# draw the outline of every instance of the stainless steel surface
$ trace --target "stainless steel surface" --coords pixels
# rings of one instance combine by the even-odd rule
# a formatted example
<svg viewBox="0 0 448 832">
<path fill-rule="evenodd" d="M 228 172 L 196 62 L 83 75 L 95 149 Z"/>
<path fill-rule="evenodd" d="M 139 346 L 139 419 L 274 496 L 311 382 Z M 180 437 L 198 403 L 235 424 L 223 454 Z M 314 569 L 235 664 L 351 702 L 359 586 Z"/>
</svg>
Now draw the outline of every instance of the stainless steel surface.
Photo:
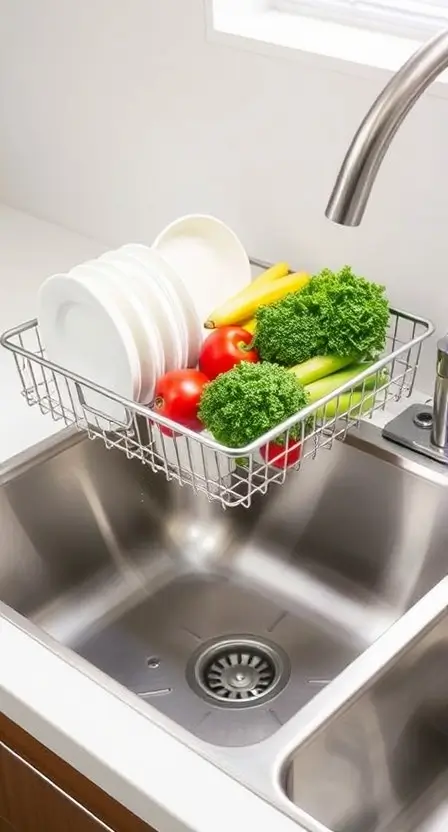
<svg viewBox="0 0 448 832">
<path fill-rule="evenodd" d="M 285 761 L 293 757 L 312 728 L 350 695 L 359 665 L 398 618 L 447 574 L 448 471 L 386 441 L 372 425 L 365 424 L 356 432 L 279 489 L 254 502 L 251 511 L 222 512 L 219 505 L 159 477 L 147 467 L 76 433 L 54 439 L 0 468 L 0 599 L 22 615 L 18 616 L 0 604 L 0 610 L 85 673 L 308 828 L 319 829 L 301 806 L 296 806 L 283 792 Z M 271 646 L 267 683 L 279 686 L 250 707 L 229 708 L 192 684 L 192 674 L 202 653 L 218 640 L 223 649 L 248 638 L 265 651 Z M 230 677 L 230 687 L 240 680 L 243 691 L 253 682 L 236 676 L 241 670 L 238 657 L 235 674 Z M 200 667 L 204 684 L 214 663 Z"/>
<path fill-rule="evenodd" d="M 387 439 L 409 448 L 448 467 L 448 445 L 440 447 L 433 442 L 432 429 L 435 424 L 434 420 L 437 413 L 442 415 L 443 409 L 437 407 L 435 402 L 433 409 L 430 405 L 412 405 L 388 423 L 383 430 L 383 436 Z"/>
<path fill-rule="evenodd" d="M 11 471 L 1 493 L 0 527 L 3 531 L 0 574 L 0 598 L 41 628 L 200 738 L 221 745 L 248 745 L 270 736 L 319 690 L 320 679 L 331 679 L 363 649 L 366 641 L 337 614 L 329 621 L 327 612 L 309 608 L 316 603 L 321 582 L 307 573 L 305 554 L 296 554 L 294 548 L 311 507 L 313 477 L 308 479 L 308 499 L 302 498 L 302 510 L 297 512 L 294 479 L 280 502 L 291 518 L 298 516 L 289 536 L 282 541 L 276 527 L 280 492 L 266 503 L 262 500 L 250 511 L 222 512 L 219 506 L 160 478 L 137 461 L 107 450 L 102 444 L 85 440 L 63 450 L 16 476 Z M 287 653 L 291 667 L 290 683 L 273 702 L 263 700 L 257 708 L 241 713 L 210 705 L 192 691 L 186 676 L 189 658 L 213 638 L 243 633 L 272 643 Z M 158 658 L 156 666 L 147 659 Z"/>
<path fill-rule="evenodd" d="M 447 460 L 448 462 L 448 336 L 439 340 L 437 346 L 437 356 L 436 377 L 434 395 L 432 442 L 439 448 L 446 450 Z"/>
<path fill-rule="evenodd" d="M 98 828 L 102 829 L 106 832 L 115 832 L 112 828 L 73 797 L 65 791 L 58 785 L 41 771 L 33 766 L 29 761 L 25 759 L 14 750 L 0 740 L 0 749 L 4 754 L 8 755 L 30 771 L 40 780 L 56 792 L 79 811 L 84 816 L 95 822 Z"/>
<path fill-rule="evenodd" d="M 355 226 L 361 222 L 371 190 L 382 161 L 394 136 L 408 113 L 420 96 L 448 65 L 448 31 L 443 31 L 421 47 L 392 78 L 378 97 L 358 129 L 343 162 L 326 210 L 326 215 L 330 220 L 344 225 Z"/>
<path fill-rule="evenodd" d="M 333 832 L 434 832 L 448 829 L 448 611 L 445 603 L 445 610 L 433 623 L 382 666 L 377 660 L 372 661 L 371 678 L 362 688 L 349 697 L 344 706 L 334 713 L 330 721 L 316 730 L 292 757 L 286 772 L 286 786 L 289 796 L 301 809 Z M 445 597 L 448 604 L 448 590 Z"/>
<path fill-rule="evenodd" d="M 225 448 L 204 432 L 199 434 L 175 424 L 155 413 L 148 407 L 128 401 L 47 360 L 36 320 L 30 321 L 7 332 L 0 339 L 1 344 L 13 353 L 21 382 L 23 395 L 29 405 L 38 407 L 42 414 L 51 414 L 53 419 L 87 432 L 89 438 L 100 438 L 107 447 L 121 450 L 129 458 L 136 458 L 155 472 L 160 472 L 169 480 L 176 480 L 226 507 L 249 506 L 259 494 L 265 494 L 272 483 L 283 484 L 293 468 L 300 468 L 307 461 L 315 458 L 320 449 L 332 447 L 335 439 L 344 439 L 350 429 L 358 426 L 360 414 L 365 418 L 391 400 L 397 400 L 411 393 L 419 360 L 422 341 L 433 332 L 433 325 L 427 320 L 392 308 L 385 355 L 350 382 L 314 404 L 306 407 L 244 448 Z M 280 436 L 284 437 L 286 447 L 292 452 L 299 444 L 301 449 L 299 461 L 288 468 L 290 454 L 280 452 L 277 460 L 266 461 L 260 453 L 262 447 Z M 376 372 L 376 389 L 366 391 L 362 382 Z M 103 411 L 91 407 L 92 391 L 105 403 Z M 356 389 L 364 396 L 354 407 L 351 394 Z M 122 417 L 119 422 L 111 420 L 111 413 L 117 413 L 117 403 L 121 407 Z M 165 426 L 175 432 L 170 438 L 160 429 Z M 337 400 L 336 414 L 325 406 Z M 252 265 L 264 268 L 264 262 L 252 259 Z M 298 438 L 291 438 L 292 427 L 298 428 Z M 389 377 L 384 381 L 383 369 L 388 369 Z"/>
<path fill-rule="evenodd" d="M 209 702 L 227 707 L 252 707 L 278 696 L 287 684 L 290 676 L 290 666 L 287 654 L 277 645 L 260 638 L 236 635 L 232 637 L 215 638 L 192 655 L 187 667 L 187 679 L 194 692 Z"/>
</svg>

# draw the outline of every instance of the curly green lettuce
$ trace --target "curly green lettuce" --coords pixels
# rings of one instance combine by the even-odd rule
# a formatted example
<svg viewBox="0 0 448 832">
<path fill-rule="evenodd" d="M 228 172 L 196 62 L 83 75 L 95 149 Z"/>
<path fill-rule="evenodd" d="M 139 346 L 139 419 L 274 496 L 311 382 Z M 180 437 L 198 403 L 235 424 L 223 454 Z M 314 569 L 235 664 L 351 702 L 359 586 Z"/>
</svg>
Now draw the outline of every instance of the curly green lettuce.
<svg viewBox="0 0 448 832">
<path fill-rule="evenodd" d="M 205 386 L 200 403 L 199 418 L 217 441 L 230 448 L 242 448 L 250 443 L 306 406 L 308 397 L 303 386 L 292 373 L 279 366 L 268 363 L 256 363 L 242 362 L 226 373 L 222 374 Z M 290 437 L 296 439 L 300 432 L 300 425 L 291 428 Z"/>
<path fill-rule="evenodd" d="M 261 307 L 256 314 L 257 324 L 255 338 L 255 345 L 263 360 L 276 362 L 288 366 L 299 364 L 315 356 L 322 355 L 346 356 L 358 360 L 375 356 L 384 350 L 389 319 L 389 307 L 384 287 L 354 274 L 348 265 L 336 272 L 325 269 L 313 278 L 303 290 L 291 294 L 271 306 Z"/>
<path fill-rule="evenodd" d="M 288 366 L 302 363 L 311 357 L 322 353 L 325 349 L 325 339 L 318 316 L 311 313 L 307 303 L 302 297 L 303 291 L 288 294 L 282 299 L 271 305 L 260 307 L 256 313 L 256 327 L 254 343 L 263 361 L 269 361 Z"/>
</svg>

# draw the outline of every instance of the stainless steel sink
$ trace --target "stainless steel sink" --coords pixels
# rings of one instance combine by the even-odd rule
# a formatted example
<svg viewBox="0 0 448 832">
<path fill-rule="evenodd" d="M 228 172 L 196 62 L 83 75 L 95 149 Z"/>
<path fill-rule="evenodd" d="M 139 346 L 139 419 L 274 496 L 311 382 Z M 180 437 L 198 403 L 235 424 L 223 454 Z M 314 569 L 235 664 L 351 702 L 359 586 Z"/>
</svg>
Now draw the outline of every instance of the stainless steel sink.
<svg viewBox="0 0 448 832">
<path fill-rule="evenodd" d="M 67 432 L 0 468 L 0 600 L 40 628 L 41 635 L 66 657 L 71 650 L 83 672 L 96 673 L 104 686 L 112 678 L 137 696 L 134 704 L 200 752 L 290 814 L 308 823 L 308 809 L 316 809 L 305 782 L 297 792 L 297 772 L 308 754 L 298 747 L 305 726 L 309 727 L 327 701 L 342 671 L 447 573 L 448 538 L 448 475 L 441 467 L 385 442 L 375 428 L 366 424 L 345 443 L 336 446 L 253 506 L 228 512 L 118 453 Z M 298 752 L 288 778 L 288 795 L 283 791 L 285 758 Z M 370 827 L 354 827 L 355 832 L 371 832 Z M 348 832 L 349 826 L 333 827 Z"/>
<path fill-rule="evenodd" d="M 329 722 L 320 729 L 293 755 L 287 770 L 286 782 L 289 795 L 302 809 L 329 829 L 339 832 L 442 832 L 448 828 L 448 611 L 444 611 L 403 648 L 398 647 L 391 660 L 381 655 L 372 660 L 370 680 L 360 689 L 350 692 L 349 701 L 336 711 Z"/>
</svg>

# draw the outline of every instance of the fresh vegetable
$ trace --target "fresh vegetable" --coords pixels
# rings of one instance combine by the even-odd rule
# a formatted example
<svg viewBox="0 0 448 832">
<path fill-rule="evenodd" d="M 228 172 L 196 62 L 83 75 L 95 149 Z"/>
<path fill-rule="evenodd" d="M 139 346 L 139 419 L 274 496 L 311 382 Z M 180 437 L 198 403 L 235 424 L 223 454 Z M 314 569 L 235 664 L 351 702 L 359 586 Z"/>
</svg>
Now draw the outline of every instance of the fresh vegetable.
<svg viewBox="0 0 448 832">
<path fill-rule="evenodd" d="M 297 464 L 301 456 L 301 444 L 295 441 L 284 445 L 277 442 L 272 441 L 260 448 L 260 453 L 265 462 L 277 468 L 287 468 Z"/>
<path fill-rule="evenodd" d="M 313 356 L 324 354 L 326 346 L 326 340 L 321 328 L 318 316 L 309 312 L 307 304 L 301 297 L 302 292 L 293 293 L 272 305 L 259 308 L 255 313 L 256 325 L 254 342 L 262 360 L 274 362 L 291 367 L 306 361 Z"/>
<path fill-rule="evenodd" d="M 310 404 L 315 403 L 348 382 L 349 382 L 362 372 L 367 369 L 368 364 L 364 363 L 357 363 L 342 371 L 318 380 L 305 386 L 308 395 Z M 377 389 L 387 382 L 388 378 L 388 372 L 384 371 L 379 373 L 373 373 L 365 378 L 364 381 L 358 383 L 354 389 L 366 390 Z"/>
<path fill-rule="evenodd" d="M 238 363 L 245 361 L 254 363 L 259 361 L 257 350 L 250 348 L 253 338 L 251 334 L 243 328 L 238 326 L 225 326 L 212 331 L 203 344 L 199 358 L 199 368 L 211 381 L 221 373 L 225 373 Z"/>
<path fill-rule="evenodd" d="M 274 303 L 290 293 L 299 291 L 310 282 L 310 276 L 304 273 L 296 273 L 260 284 L 255 281 L 231 298 L 227 302 L 211 313 L 205 324 L 206 328 L 211 329 L 232 324 L 240 324 L 252 317 L 257 309 L 261 306 Z"/>
<path fill-rule="evenodd" d="M 369 357 L 377 355 L 384 349 L 389 318 L 389 304 L 384 294 L 385 287 L 367 280 L 354 274 L 349 266 L 345 266 L 340 272 L 335 273 L 325 268 L 316 280 L 309 284 L 309 308 L 319 307 L 319 316 L 326 333 L 326 353 L 333 353 L 337 355 L 352 355 L 360 357 Z"/>
<path fill-rule="evenodd" d="M 158 380 L 155 392 L 154 410 L 159 414 L 193 430 L 202 430 L 203 426 L 198 416 L 198 410 L 201 396 L 204 388 L 209 380 L 201 371 L 193 369 L 182 369 L 168 372 Z M 160 430 L 166 435 L 173 436 L 174 432 L 168 427 L 160 426 Z"/>
<path fill-rule="evenodd" d="M 389 318 L 388 302 L 384 294 L 384 287 L 357 276 L 347 266 L 336 273 L 326 269 L 316 276 L 299 292 L 290 293 L 284 298 L 269 306 L 263 306 L 256 311 L 256 322 L 255 345 L 262 359 L 290 366 L 302 363 L 313 357 L 323 355 L 350 356 L 355 360 L 374 356 L 383 350 Z"/>
<path fill-rule="evenodd" d="M 302 384 L 307 385 L 338 371 L 353 363 L 353 357 L 330 355 L 322 356 L 318 355 L 291 368 L 291 371 Z"/>
<path fill-rule="evenodd" d="M 375 403 L 375 394 L 372 393 L 366 396 L 363 392 L 349 392 L 330 400 L 327 404 L 319 408 L 316 412 L 316 416 L 317 420 L 322 422 L 336 417 L 343 416 L 348 413 L 349 417 L 355 417 L 363 414 L 369 412 Z"/>
<path fill-rule="evenodd" d="M 302 385 L 284 368 L 268 363 L 255 363 L 242 362 L 227 373 L 221 375 L 204 387 L 198 416 L 204 425 L 221 444 L 234 448 L 244 447 L 297 412 L 307 404 L 308 397 Z M 291 427 L 290 434 L 291 439 L 295 439 L 300 435 L 301 425 Z"/>
<path fill-rule="evenodd" d="M 266 270 L 256 277 L 252 285 L 262 285 L 286 276 L 290 272 L 290 268 L 288 264 L 284 262 L 279 262 Z"/>
</svg>

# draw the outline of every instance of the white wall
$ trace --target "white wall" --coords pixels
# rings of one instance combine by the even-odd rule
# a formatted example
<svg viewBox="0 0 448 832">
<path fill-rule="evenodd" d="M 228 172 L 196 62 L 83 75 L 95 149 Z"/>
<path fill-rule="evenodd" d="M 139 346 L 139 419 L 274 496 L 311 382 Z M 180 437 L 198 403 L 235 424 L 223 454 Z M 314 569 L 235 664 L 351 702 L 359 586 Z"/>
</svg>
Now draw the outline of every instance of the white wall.
<svg viewBox="0 0 448 832">
<path fill-rule="evenodd" d="M 408 118 L 383 165 L 362 227 L 348 230 L 331 225 L 322 214 L 337 168 L 355 127 L 381 86 L 379 81 L 312 68 L 293 60 L 262 56 L 205 42 L 203 0 L 0 0 L 0 197 L 12 205 L 112 244 L 130 240 L 150 241 L 165 222 L 185 212 L 204 211 L 218 215 L 236 228 L 249 250 L 267 259 L 290 258 L 296 266 L 312 269 L 349 263 L 369 277 L 386 282 L 392 302 L 433 318 L 440 332 L 448 327 L 448 100 L 427 95 Z M 430 349 L 419 387 L 432 388 L 433 353 Z"/>
</svg>

